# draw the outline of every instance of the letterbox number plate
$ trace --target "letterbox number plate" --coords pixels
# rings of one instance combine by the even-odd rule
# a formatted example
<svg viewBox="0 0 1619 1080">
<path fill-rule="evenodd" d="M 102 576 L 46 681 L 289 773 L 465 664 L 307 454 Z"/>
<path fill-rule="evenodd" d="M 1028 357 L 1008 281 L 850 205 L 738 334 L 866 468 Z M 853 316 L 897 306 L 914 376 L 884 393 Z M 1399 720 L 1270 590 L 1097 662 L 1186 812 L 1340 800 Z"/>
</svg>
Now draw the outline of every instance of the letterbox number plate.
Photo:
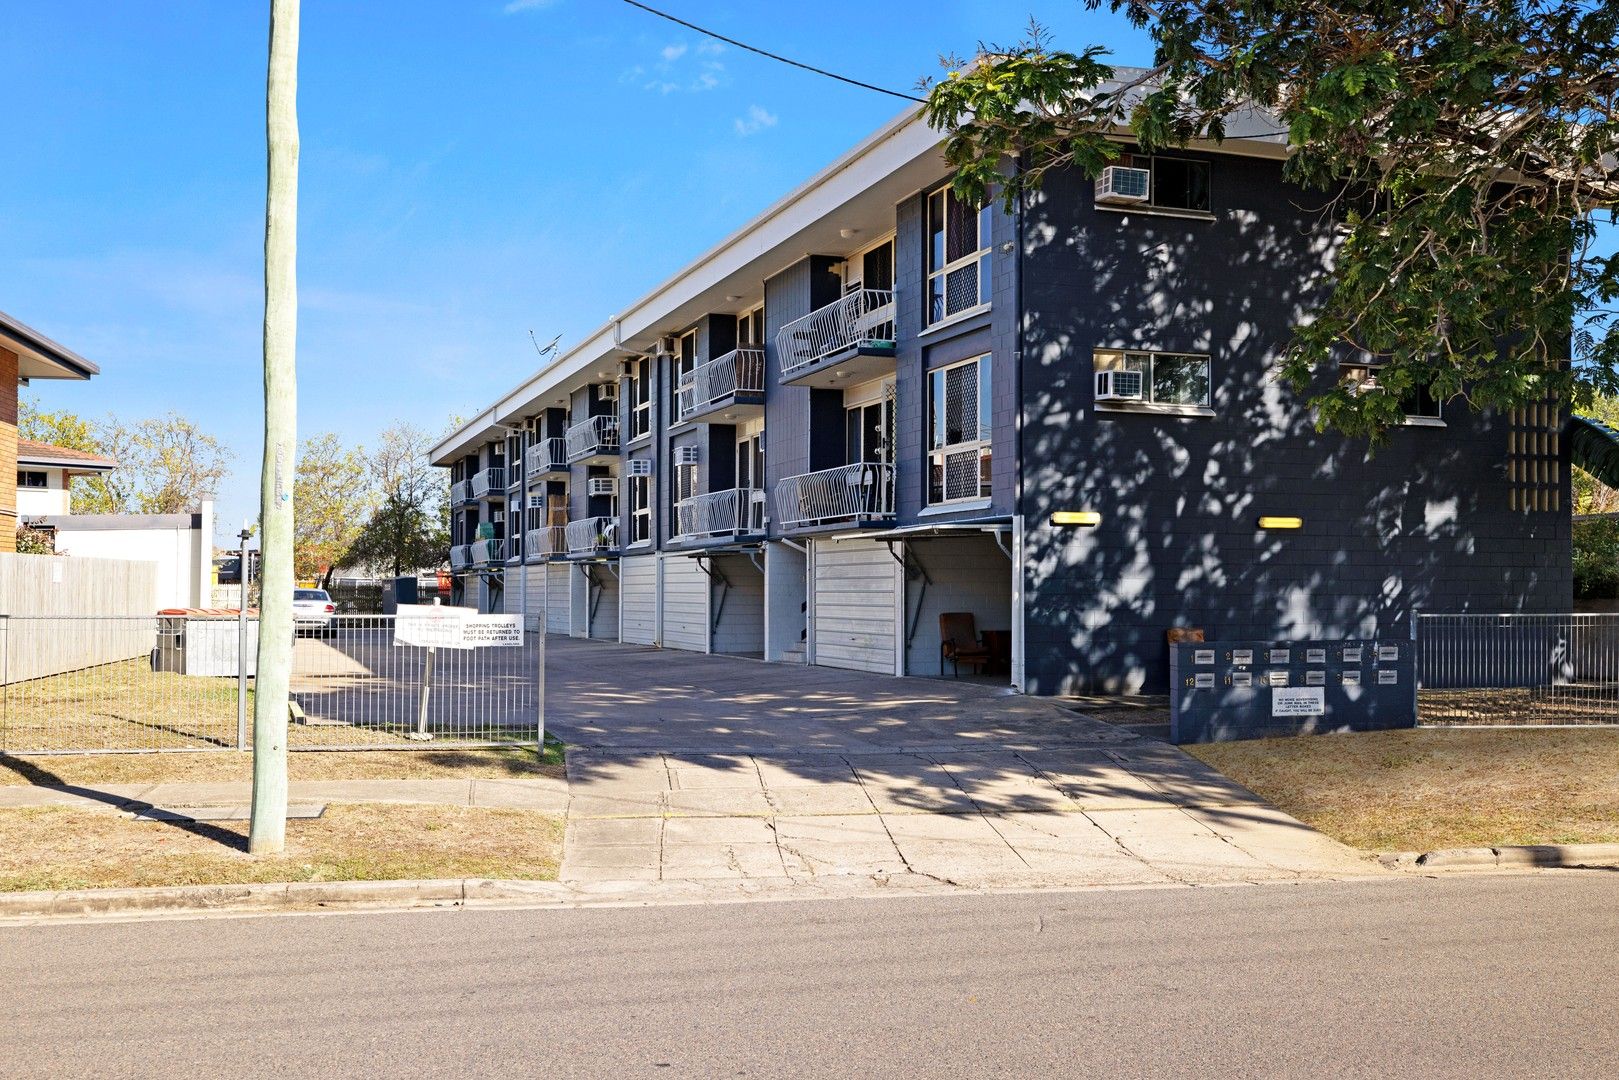
<svg viewBox="0 0 1619 1080">
<path fill-rule="evenodd" d="M 1237 649 L 1232 651 L 1231 662 L 1235 665 L 1251 665 L 1254 661 L 1254 651 L 1251 649 Z"/>
</svg>

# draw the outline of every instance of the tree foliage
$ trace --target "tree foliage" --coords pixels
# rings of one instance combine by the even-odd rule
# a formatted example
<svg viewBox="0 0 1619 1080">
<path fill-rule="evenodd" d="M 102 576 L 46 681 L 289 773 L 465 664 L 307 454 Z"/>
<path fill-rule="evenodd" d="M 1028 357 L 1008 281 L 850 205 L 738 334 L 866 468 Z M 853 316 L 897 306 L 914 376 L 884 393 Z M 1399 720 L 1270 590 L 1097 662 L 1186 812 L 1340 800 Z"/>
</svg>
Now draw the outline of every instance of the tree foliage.
<svg viewBox="0 0 1619 1080">
<path fill-rule="evenodd" d="M 99 421 L 88 421 L 68 411 L 43 412 L 31 398 L 19 402 L 18 436 L 48 444 L 108 456 L 118 463 L 111 474 L 77 478 L 72 484 L 71 507 L 74 514 L 113 513 L 179 513 L 195 509 L 201 499 L 213 497 L 227 473 L 233 454 L 214 437 L 177 412 L 129 423 L 111 415 Z"/>
<path fill-rule="evenodd" d="M 1331 385 L 1312 399 L 1321 426 L 1376 438 L 1402 418 L 1401 398 L 1424 386 L 1437 398 L 1495 410 L 1549 399 L 1581 406 L 1619 389 L 1619 331 L 1612 305 L 1619 296 L 1619 258 L 1598 246 L 1598 222 L 1614 223 L 1619 203 L 1619 4 L 1488 0 L 1430 3 L 1323 0 L 1086 0 L 1122 11 L 1156 41 L 1155 67 L 1140 76 L 1118 81 L 1098 50 L 1059 51 L 1039 29 L 1015 47 L 985 47 L 931 88 L 922 115 L 947 134 L 946 153 L 959 194 L 981 199 L 999 184 L 1010 209 L 1055 167 L 1095 174 L 1118 154 L 1121 135 L 1147 151 L 1225 137 L 1229 125 L 1273 118 L 1290 151 L 1284 170 L 1290 180 L 1316 191 L 1343 231 L 1327 298 L 1294 331 L 1280 368 L 1295 389 Z M 1374 391 L 1328 378 L 1349 357 L 1383 366 Z M 1004 176 L 1009 157 L 1023 166 Z"/>
<path fill-rule="evenodd" d="M 294 571 L 300 581 L 327 575 L 337 567 L 379 503 L 364 447 L 345 448 L 336 434 L 324 433 L 305 440 L 298 459 L 294 488 Z"/>
<path fill-rule="evenodd" d="M 449 543 L 447 497 L 442 475 L 429 461 L 434 439 L 425 430 L 403 422 L 380 433 L 376 449 L 366 457 L 366 469 L 373 483 L 374 508 L 355 534 L 341 560 L 341 564 L 396 576 L 421 569 L 438 567 L 446 561 Z"/>
</svg>

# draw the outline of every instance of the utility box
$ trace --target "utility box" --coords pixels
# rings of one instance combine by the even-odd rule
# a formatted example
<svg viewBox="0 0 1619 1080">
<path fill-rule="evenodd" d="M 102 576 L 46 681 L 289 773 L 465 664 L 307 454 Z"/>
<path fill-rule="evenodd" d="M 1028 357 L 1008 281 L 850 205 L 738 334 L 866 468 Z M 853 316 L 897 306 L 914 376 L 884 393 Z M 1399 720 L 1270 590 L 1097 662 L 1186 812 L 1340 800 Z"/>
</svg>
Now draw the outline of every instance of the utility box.
<svg viewBox="0 0 1619 1080">
<path fill-rule="evenodd" d="M 156 644 L 151 655 L 152 670 L 190 676 L 235 677 L 238 673 L 239 620 L 234 613 L 201 609 L 169 609 L 159 614 Z M 255 675 L 259 624 L 257 618 L 247 621 L 246 648 L 246 674 Z"/>
<path fill-rule="evenodd" d="M 386 615 L 396 615 L 399 605 L 415 605 L 419 603 L 419 582 L 415 576 L 392 578 L 384 583 L 382 591 L 382 613 Z"/>
</svg>

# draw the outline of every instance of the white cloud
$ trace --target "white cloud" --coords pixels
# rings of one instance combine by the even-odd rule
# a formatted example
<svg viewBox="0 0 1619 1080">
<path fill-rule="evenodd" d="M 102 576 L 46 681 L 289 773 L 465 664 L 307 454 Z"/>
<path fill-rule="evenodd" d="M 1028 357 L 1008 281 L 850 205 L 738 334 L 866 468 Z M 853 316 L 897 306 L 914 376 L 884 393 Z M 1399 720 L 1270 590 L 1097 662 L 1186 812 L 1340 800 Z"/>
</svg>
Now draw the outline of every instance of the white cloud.
<svg viewBox="0 0 1619 1080">
<path fill-rule="evenodd" d="M 738 136 L 745 137 L 749 136 L 776 125 L 778 117 L 757 104 L 749 106 L 746 117 L 739 117 L 734 120 L 734 127 Z"/>
<path fill-rule="evenodd" d="M 554 5 L 557 0 L 510 0 L 504 5 L 503 12 L 508 15 L 516 14 L 526 11 L 543 9 Z"/>
<path fill-rule="evenodd" d="M 687 42 L 673 42 L 658 48 L 658 59 L 649 63 L 637 64 L 625 70 L 620 78 L 622 82 L 640 85 L 643 89 L 664 95 L 681 92 L 703 92 L 719 88 L 729 81 L 724 62 L 715 58 L 724 50 L 718 43 L 700 42 L 694 48 Z"/>
</svg>

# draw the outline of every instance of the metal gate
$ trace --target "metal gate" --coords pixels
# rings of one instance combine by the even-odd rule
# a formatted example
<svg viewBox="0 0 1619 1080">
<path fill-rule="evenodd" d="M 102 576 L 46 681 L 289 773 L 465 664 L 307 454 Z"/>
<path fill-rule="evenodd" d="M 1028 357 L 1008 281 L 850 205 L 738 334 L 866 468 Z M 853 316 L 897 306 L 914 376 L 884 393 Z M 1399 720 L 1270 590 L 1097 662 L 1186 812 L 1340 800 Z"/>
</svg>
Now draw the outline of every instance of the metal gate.
<svg viewBox="0 0 1619 1080">
<path fill-rule="evenodd" d="M 227 616 L 85 617 L 0 617 L 0 752 L 15 754 L 250 749 L 256 621 Z M 289 734 L 290 749 L 406 749 L 535 744 L 541 733 L 543 635 L 525 632 L 521 646 L 431 650 L 394 644 L 392 615 L 333 615 L 329 622 L 301 627 L 294 639 Z"/>
<path fill-rule="evenodd" d="M 1619 724 L 1619 614 L 1468 615 L 1464 614 L 1423 614 L 1417 619 L 1418 722 L 1432 725 L 1539 726 Z"/>
</svg>

